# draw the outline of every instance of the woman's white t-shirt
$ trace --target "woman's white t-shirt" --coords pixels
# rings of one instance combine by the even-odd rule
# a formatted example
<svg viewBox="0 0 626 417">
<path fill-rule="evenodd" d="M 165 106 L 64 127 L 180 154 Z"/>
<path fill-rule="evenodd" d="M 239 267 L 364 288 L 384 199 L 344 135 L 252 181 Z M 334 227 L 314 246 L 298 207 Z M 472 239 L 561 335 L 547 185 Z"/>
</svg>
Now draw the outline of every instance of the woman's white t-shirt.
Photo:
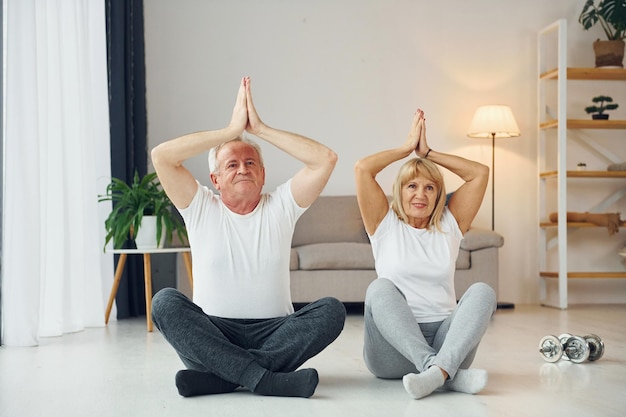
<svg viewBox="0 0 626 417">
<path fill-rule="evenodd" d="M 456 306 L 454 283 L 455 267 L 461 241 L 463 237 L 455 218 L 446 206 L 441 222 L 441 231 L 414 228 L 398 218 L 394 211 L 390 209 L 370 239 L 372 246 L 376 271 L 379 278 L 386 278 L 392 281 L 404 295 L 417 321 L 423 323 L 440 321 L 449 316 Z"/>
</svg>

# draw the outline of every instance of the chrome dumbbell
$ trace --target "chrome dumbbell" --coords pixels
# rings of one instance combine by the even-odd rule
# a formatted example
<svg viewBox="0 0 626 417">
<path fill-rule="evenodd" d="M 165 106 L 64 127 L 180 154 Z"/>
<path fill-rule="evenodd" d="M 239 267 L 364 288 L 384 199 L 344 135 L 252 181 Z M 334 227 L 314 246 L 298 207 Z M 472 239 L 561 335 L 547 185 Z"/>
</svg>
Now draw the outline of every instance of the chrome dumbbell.
<svg viewBox="0 0 626 417">
<path fill-rule="evenodd" d="M 551 363 L 556 362 L 562 358 L 563 352 L 563 346 L 560 341 L 556 336 L 552 335 L 547 335 L 542 338 L 539 345 L 539 353 L 543 356 L 544 360 Z"/>
<path fill-rule="evenodd" d="M 549 335 L 542 338 L 539 345 L 539 352 L 547 362 L 555 362 L 562 358 L 569 360 L 575 363 L 581 363 L 588 360 L 593 361 L 600 359 L 604 352 L 604 343 L 598 335 L 591 334 L 581 337 L 565 333 L 557 337 L 553 335 Z"/>
<path fill-rule="evenodd" d="M 589 334 L 582 337 L 587 341 L 589 346 L 590 352 L 588 359 L 590 361 L 595 361 L 599 359 L 603 356 L 605 347 L 604 348 L 604 343 L 600 337 L 594 334 Z"/>
<path fill-rule="evenodd" d="M 563 346 L 564 359 L 568 359 L 576 363 L 580 363 L 586 361 L 595 361 L 601 358 L 604 353 L 604 343 L 600 337 L 594 334 L 590 334 L 580 337 L 566 333 L 559 336 L 559 339 Z"/>
</svg>

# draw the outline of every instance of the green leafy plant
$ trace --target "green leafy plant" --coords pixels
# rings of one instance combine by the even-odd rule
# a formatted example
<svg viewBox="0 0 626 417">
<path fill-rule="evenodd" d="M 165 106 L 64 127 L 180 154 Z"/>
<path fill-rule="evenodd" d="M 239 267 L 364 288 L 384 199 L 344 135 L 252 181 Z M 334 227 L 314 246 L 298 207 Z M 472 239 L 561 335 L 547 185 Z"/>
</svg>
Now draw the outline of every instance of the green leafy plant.
<svg viewBox="0 0 626 417">
<path fill-rule="evenodd" d="M 598 23 L 600 24 L 608 40 L 621 40 L 626 38 L 626 0 L 587 0 L 579 17 L 579 21 L 583 26 L 586 31 Z"/>
<path fill-rule="evenodd" d="M 98 196 L 99 202 L 108 201 L 113 201 L 113 208 L 105 222 L 106 234 L 105 247 L 112 238 L 115 249 L 121 248 L 127 239 L 133 239 L 141 226 L 141 222 L 144 215 L 152 215 L 157 217 L 156 241 L 160 243 L 164 226 L 166 242 L 171 244 L 173 232 L 176 232 L 181 242 L 186 242 L 187 234 L 186 229 L 181 219 L 173 214 L 174 207 L 161 186 L 156 173 L 149 173 L 140 178 L 136 170 L 131 185 L 117 178 L 112 178 L 106 189 L 106 194 Z"/>
<path fill-rule="evenodd" d="M 612 103 L 613 99 L 608 96 L 597 96 L 592 99 L 592 102 L 596 103 L 596 105 L 589 106 L 584 109 L 589 114 L 604 114 L 605 111 L 618 109 L 619 105 L 615 103 L 611 104 L 607 103 Z"/>
</svg>

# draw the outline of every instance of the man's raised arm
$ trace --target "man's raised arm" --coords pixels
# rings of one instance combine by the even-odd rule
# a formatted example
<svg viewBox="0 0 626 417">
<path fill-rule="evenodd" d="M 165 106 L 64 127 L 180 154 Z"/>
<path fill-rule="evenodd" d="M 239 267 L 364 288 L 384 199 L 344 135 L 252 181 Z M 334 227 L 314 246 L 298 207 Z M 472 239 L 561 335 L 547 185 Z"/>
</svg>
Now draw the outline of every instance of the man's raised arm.
<svg viewBox="0 0 626 417">
<path fill-rule="evenodd" d="M 182 136 L 157 145 L 151 152 L 152 161 L 156 172 L 165 191 L 170 199 L 177 208 L 185 208 L 189 205 L 197 190 L 196 178 L 182 165 L 184 161 L 206 151 L 222 143 L 236 138 L 241 135 L 247 123 L 247 111 L 245 87 L 245 78 L 243 78 L 240 85 L 231 120 L 228 126 L 222 129 L 210 131 L 205 131 L 188 134 Z"/>
<path fill-rule="evenodd" d="M 247 102 L 248 117 L 246 131 L 268 142 L 302 162 L 305 166 L 292 178 L 291 189 L 295 200 L 300 207 L 309 207 L 320 194 L 327 183 L 338 159 L 337 154 L 329 148 L 314 140 L 298 134 L 270 127 L 263 123 L 257 113 L 253 103 L 250 88 L 250 80 L 246 77 L 245 87 Z"/>
</svg>

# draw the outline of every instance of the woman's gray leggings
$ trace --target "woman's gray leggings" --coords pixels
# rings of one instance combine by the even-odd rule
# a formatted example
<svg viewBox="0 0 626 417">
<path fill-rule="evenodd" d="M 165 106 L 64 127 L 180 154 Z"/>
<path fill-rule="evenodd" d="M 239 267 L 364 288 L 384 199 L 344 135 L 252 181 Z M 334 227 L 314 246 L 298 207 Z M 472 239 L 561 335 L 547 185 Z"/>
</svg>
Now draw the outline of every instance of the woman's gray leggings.
<svg viewBox="0 0 626 417">
<path fill-rule="evenodd" d="M 187 368 L 212 374 L 225 381 L 254 388 L 267 370 L 275 372 L 290 372 L 295 370 L 307 360 L 317 354 L 337 338 L 343 328 L 346 314 L 344 305 L 336 299 L 328 297 L 309 304 L 296 312 L 284 317 L 265 319 L 230 319 L 206 315 L 201 308 L 181 293 L 173 288 L 164 288 L 153 297 L 152 316 L 155 325 L 176 351 Z"/>
<path fill-rule="evenodd" d="M 420 373 L 435 365 L 446 371 L 452 380 L 458 369 L 467 369 L 473 361 L 478 345 L 488 326 L 497 304 L 494 290 L 485 283 L 474 283 L 462 297 L 453 313 L 443 321 L 430 323 L 417 323 L 401 291 L 388 279 L 378 278 L 369 285 L 365 302 L 365 326 L 364 359 L 369 370 L 377 377 L 393 379 L 401 378 L 408 373 Z"/>
</svg>

